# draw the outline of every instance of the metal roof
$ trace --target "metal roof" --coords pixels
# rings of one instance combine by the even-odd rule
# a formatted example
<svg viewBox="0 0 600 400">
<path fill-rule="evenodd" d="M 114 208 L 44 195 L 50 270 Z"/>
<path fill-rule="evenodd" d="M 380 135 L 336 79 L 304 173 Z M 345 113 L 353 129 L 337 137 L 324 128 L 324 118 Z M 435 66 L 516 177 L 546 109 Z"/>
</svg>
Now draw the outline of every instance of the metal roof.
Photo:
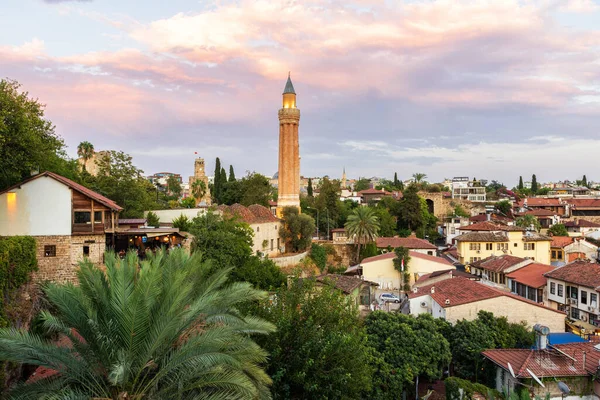
<svg viewBox="0 0 600 400">
<path fill-rule="evenodd" d="M 283 94 L 289 93 L 296 94 L 290 77 L 290 74 L 288 74 L 288 78 L 285 86 Z"/>
</svg>

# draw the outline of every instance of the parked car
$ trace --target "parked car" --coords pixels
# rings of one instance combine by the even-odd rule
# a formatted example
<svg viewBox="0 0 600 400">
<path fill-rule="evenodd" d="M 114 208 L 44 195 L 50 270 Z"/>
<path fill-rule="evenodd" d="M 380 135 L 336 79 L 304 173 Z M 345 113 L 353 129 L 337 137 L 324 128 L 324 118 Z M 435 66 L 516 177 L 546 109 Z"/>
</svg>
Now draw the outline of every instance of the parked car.
<svg viewBox="0 0 600 400">
<path fill-rule="evenodd" d="M 390 293 L 382 293 L 379 297 L 381 302 L 389 302 L 400 303 L 400 299 L 397 295 Z"/>
</svg>

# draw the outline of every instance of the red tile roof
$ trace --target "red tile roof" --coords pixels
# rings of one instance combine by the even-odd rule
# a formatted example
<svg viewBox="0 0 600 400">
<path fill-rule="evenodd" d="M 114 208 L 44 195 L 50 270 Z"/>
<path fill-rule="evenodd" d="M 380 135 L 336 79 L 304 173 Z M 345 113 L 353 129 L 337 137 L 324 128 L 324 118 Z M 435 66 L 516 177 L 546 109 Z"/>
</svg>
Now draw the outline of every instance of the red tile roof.
<svg viewBox="0 0 600 400">
<path fill-rule="evenodd" d="M 573 221 L 568 221 L 564 223 L 564 226 L 567 227 L 577 228 L 580 227 L 591 227 L 589 228 L 596 227 L 600 227 L 600 224 L 591 221 L 580 219 L 579 220 Z"/>
<path fill-rule="evenodd" d="M 600 199 L 578 199 L 573 198 L 569 199 L 564 200 L 570 204 L 572 208 L 577 209 L 596 208 L 600 208 Z"/>
<path fill-rule="evenodd" d="M 487 221 L 479 222 L 469 225 L 463 226 L 456 229 L 463 231 L 476 231 L 480 232 L 489 231 L 489 232 L 496 231 L 525 231 L 525 229 L 520 227 L 501 224 Z"/>
<path fill-rule="evenodd" d="M 529 286 L 533 288 L 540 288 L 546 285 L 547 279 L 543 274 L 553 271 L 555 267 L 548 265 L 537 263 L 532 263 L 510 273 L 506 276 L 522 284 Z"/>
<path fill-rule="evenodd" d="M 564 205 L 559 198 L 544 198 L 530 197 L 528 198 L 522 199 L 518 202 L 518 206 L 523 207 L 526 203 L 528 207 L 533 207 L 556 206 L 560 206 Z"/>
<path fill-rule="evenodd" d="M 502 272 L 509 268 L 510 268 L 526 261 L 526 259 L 506 254 L 501 256 L 495 256 L 493 255 L 484 259 L 471 263 L 472 266 L 494 272 Z"/>
<path fill-rule="evenodd" d="M 502 297 L 508 297 L 534 306 L 539 307 L 559 313 L 564 314 L 563 312 L 542 305 L 510 293 L 499 290 L 478 282 L 462 277 L 454 277 L 456 278 L 444 280 L 427 286 L 416 288 L 409 294 L 409 298 L 416 298 L 426 295 L 430 295 L 441 307 L 446 308 L 459 305 L 472 303 L 488 299 Z M 431 292 L 432 287 L 435 290 Z"/>
<path fill-rule="evenodd" d="M 557 215 L 557 213 L 555 212 L 544 209 L 536 209 L 532 210 L 529 210 L 525 212 L 516 214 L 520 216 L 523 215 L 532 215 L 538 217 L 548 217 Z"/>
<path fill-rule="evenodd" d="M 359 196 L 368 195 L 376 195 L 376 194 L 388 196 L 393 194 L 384 190 L 380 190 L 372 188 L 370 189 L 368 189 L 360 191 L 358 193 Z"/>
<path fill-rule="evenodd" d="M 410 257 L 414 257 L 450 266 L 454 265 L 445 259 L 440 257 L 423 254 L 415 251 L 409 251 Z M 383 260 L 390 259 L 394 259 L 396 256 L 394 252 L 389 252 L 375 256 L 366 258 L 361 261 L 361 264 L 363 264 Z"/>
<path fill-rule="evenodd" d="M 325 274 L 316 277 L 316 281 L 322 283 L 330 283 L 336 288 L 348 294 L 352 293 L 356 289 L 363 285 L 378 286 L 378 284 L 370 281 L 366 281 L 361 279 L 357 277 L 344 275 L 330 274 Z"/>
<path fill-rule="evenodd" d="M 503 233 L 493 232 L 468 232 L 454 238 L 458 242 L 509 242 L 507 235 Z"/>
<path fill-rule="evenodd" d="M 19 187 L 29 182 L 42 177 L 49 177 L 88 197 L 101 204 L 115 211 L 120 211 L 124 209 L 117 204 L 117 203 L 94 191 L 67 178 L 49 171 L 46 171 L 29 178 L 0 192 L 2 194 L 11 190 Z"/>
<path fill-rule="evenodd" d="M 563 248 L 570 244 L 574 243 L 574 239 L 570 237 L 566 236 L 552 236 L 551 248 L 552 247 L 559 248 Z"/>
<path fill-rule="evenodd" d="M 600 360 L 600 351 L 594 347 L 597 344 L 593 342 L 583 342 L 581 343 L 574 343 L 555 345 L 545 350 L 515 349 L 495 349 L 482 352 L 484 356 L 502 368 L 508 371 L 508 363 L 510 363 L 515 375 L 519 378 L 531 378 L 531 374 L 527 370 L 531 371 L 538 377 L 586 376 L 595 374 L 597 370 Z M 564 355 L 567 354 L 576 361 Z M 586 361 L 585 366 L 583 363 L 584 357 Z M 560 353 L 554 349 L 560 350 L 563 354 Z M 585 358 L 583 355 L 584 351 L 586 354 Z"/>
<path fill-rule="evenodd" d="M 559 267 L 552 271 L 545 274 L 546 277 L 558 280 L 596 289 L 600 287 L 600 264 L 581 261 L 576 261 L 569 264 Z"/>
<path fill-rule="evenodd" d="M 221 205 L 216 208 L 221 211 L 224 215 L 237 216 L 243 221 L 249 224 L 261 223 L 276 222 L 280 221 L 272 213 L 269 209 L 261 205 L 251 205 L 247 207 L 237 203 L 230 206 Z"/>
<path fill-rule="evenodd" d="M 437 247 L 432 244 L 426 240 L 412 236 L 407 238 L 399 237 L 380 237 L 376 239 L 376 244 L 378 248 L 388 248 L 388 246 L 392 248 L 403 247 L 411 249 L 426 249 L 437 250 Z"/>
</svg>

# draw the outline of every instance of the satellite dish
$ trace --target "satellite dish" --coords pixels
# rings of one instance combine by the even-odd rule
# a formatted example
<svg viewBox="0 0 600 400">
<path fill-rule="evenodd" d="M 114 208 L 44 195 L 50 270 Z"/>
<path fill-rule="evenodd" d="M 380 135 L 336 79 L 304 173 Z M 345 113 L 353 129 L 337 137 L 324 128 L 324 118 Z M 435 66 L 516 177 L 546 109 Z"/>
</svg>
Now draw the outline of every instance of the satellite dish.
<svg viewBox="0 0 600 400">
<path fill-rule="evenodd" d="M 567 395 L 570 393 L 570 389 L 566 383 L 562 381 L 560 381 L 556 384 L 563 395 Z"/>
<path fill-rule="evenodd" d="M 526 369 L 527 371 L 538 384 L 543 388 L 545 388 L 545 386 L 542 382 L 530 369 Z"/>
<path fill-rule="evenodd" d="M 507 365 L 510 373 L 512 377 L 516 379 L 516 377 L 513 369 L 510 363 L 508 361 Z"/>
</svg>

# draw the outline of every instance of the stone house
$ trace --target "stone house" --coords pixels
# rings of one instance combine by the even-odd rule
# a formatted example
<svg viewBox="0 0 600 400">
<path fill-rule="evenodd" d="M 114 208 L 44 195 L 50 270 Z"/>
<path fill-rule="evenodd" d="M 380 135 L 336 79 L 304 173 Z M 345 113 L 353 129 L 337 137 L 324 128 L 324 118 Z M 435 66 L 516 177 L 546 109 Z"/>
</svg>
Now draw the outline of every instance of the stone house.
<svg viewBox="0 0 600 400">
<path fill-rule="evenodd" d="M 492 313 L 496 316 L 505 316 L 509 322 L 518 323 L 524 321 L 530 328 L 536 324 L 543 323 L 555 332 L 564 332 L 565 326 L 564 322 L 565 316 L 564 312 L 547 307 L 505 291 L 496 289 L 487 285 L 462 277 L 453 277 L 436 283 L 432 285 L 421 287 L 415 287 L 409 295 L 410 314 L 415 315 L 429 313 L 435 318 L 443 318 L 453 324 L 462 319 L 475 320 L 479 311 L 487 311 Z"/>
<path fill-rule="evenodd" d="M 487 222 L 480 222 L 460 228 L 461 235 L 456 237 L 458 255 L 461 263 L 467 265 L 491 256 L 507 254 L 522 258 L 528 258 L 544 264 L 550 264 L 550 247 L 552 238 L 538 233 L 526 231 L 522 228 L 515 226 L 504 225 Z"/>
<path fill-rule="evenodd" d="M 364 259 L 359 265 L 349 268 L 346 273 L 362 275 L 363 279 L 378 283 L 380 288 L 393 290 L 400 288 L 402 278 L 399 271 L 394 268 L 393 261 L 396 256 L 394 252 L 391 252 Z M 442 271 L 455 270 L 455 268 L 450 262 L 443 258 L 424 254 L 414 250 L 410 250 L 409 253 L 411 258 L 408 266 L 408 270 L 410 274 L 410 285 L 412 285 L 422 276 L 435 272 Z"/>
<path fill-rule="evenodd" d="M 552 306 L 565 311 L 572 320 L 589 324 L 591 329 L 593 330 L 600 325 L 600 304 L 598 300 L 600 285 L 600 264 L 583 261 L 577 261 L 557 268 L 543 275 L 547 278 L 548 292 L 548 298 Z"/>
<path fill-rule="evenodd" d="M 576 220 L 568 221 L 564 223 L 566 229 L 570 236 L 585 236 L 592 232 L 600 231 L 600 224 L 598 223 L 582 219 L 578 219 Z"/>
<path fill-rule="evenodd" d="M 33 278 L 39 281 L 48 280 L 62 282 L 75 280 L 77 263 L 86 257 L 96 264 L 101 264 L 107 245 L 113 243 L 119 212 L 123 209 L 111 200 L 83 186 L 52 172 L 44 172 L 33 176 L 20 183 L 0 192 L 0 236 L 8 236 L 25 235 L 34 237 L 37 242 L 38 271 Z"/>
<path fill-rule="evenodd" d="M 361 279 L 357 277 L 333 274 L 325 274 L 316 277 L 317 285 L 330 285 L 342 291 L 347 296 L 352 299 L 352 302 L 364 310 L 368 309 L 369 307 L 376 298 L 376 294 L 374 289 L 379 285 L 376 283 Z"/>
</svg>

